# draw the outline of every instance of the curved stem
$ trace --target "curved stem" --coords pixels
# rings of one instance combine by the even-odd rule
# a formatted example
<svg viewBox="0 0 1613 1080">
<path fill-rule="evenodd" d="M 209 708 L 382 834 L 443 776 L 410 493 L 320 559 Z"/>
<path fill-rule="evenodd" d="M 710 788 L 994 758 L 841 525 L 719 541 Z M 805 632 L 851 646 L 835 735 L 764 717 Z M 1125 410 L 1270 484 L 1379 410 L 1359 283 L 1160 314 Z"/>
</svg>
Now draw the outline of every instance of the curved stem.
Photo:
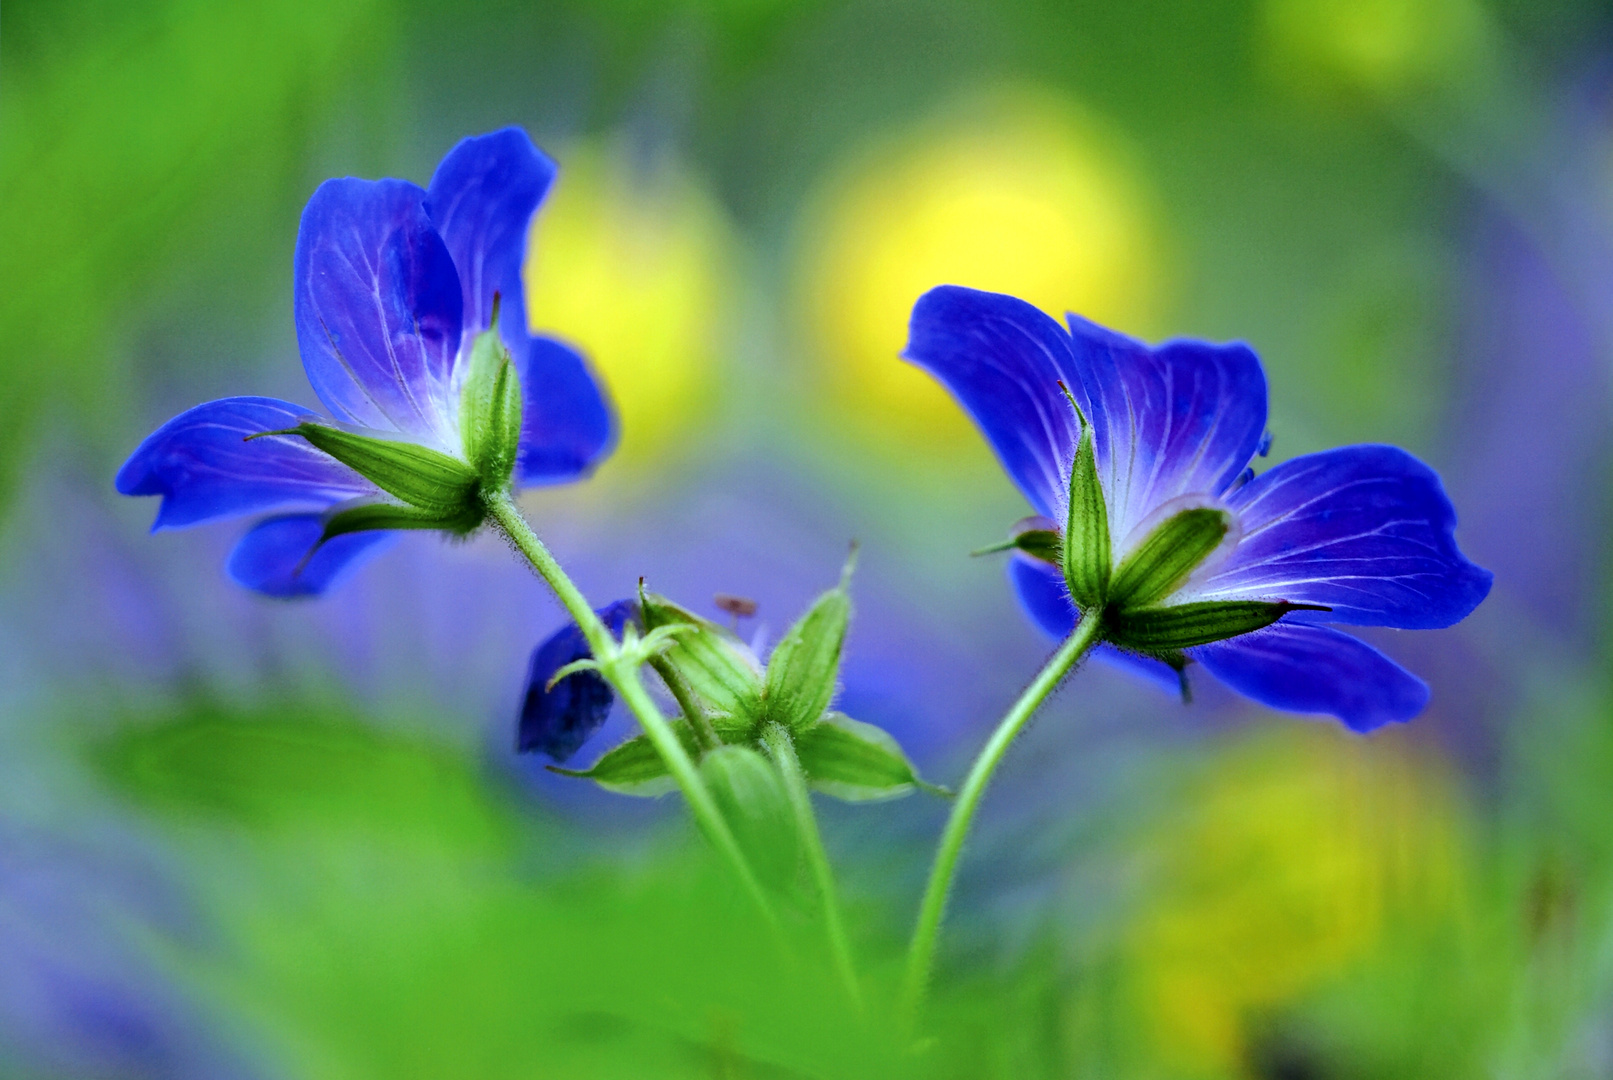
<svg viewBox="0 0 1613 1080">
<path fill-rule="evenodd" d="M 490 518 L 506 539 L 552 589 L 584 634 L 604 678 L 615 688 L 667 765 L 669 771 L 683 793 L 700 828 L 732 868 L 771 926 L 777 926 L 772 907 L 695 765 L 642 684 L 636 666 L 626 663 L 612 634 L 524 518 L 507 491 L 485 497 Z"/>
<path fill-rule="evenodd" d="M 848 938 L 842 919 L 833 873 L 818 827 L 804 773 L 795 750 L 792 734 L 779 723 L 768 723 L 762 732 L 763 742 L 778 767 L 821 902 L 829 944 L 837 970 L 854 1008 L 862 1010 L 862 997 Z"/>
<path fill-rule="evenodd" d="M 1101 619 L 1091 616 L 1083 619 L 1005 715 L 975 761 L 958 794 L 938 847 L 907 956 L 901 999 L 902 1016 L 909 1026 L 916 1024 L 930 974 L 936 942 L 959 857 L 975 813 L 989 781 L 1011 743 L 1052 690 L 1098 640 Z"/>
</svg>

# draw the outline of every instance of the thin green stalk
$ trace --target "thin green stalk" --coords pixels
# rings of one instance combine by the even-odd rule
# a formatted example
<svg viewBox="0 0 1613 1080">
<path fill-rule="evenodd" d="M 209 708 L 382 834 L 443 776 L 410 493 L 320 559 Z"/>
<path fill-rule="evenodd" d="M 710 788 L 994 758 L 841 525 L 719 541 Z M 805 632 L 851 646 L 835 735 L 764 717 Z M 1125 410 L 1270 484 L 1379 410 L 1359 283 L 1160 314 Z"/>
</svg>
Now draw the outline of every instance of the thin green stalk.
<svg viewBox="0 0 1613 1080">
<path fill-rule="evenodd" d="M 602 676 L 615 688 L 665 762 L 669 771 L 682 791 L 699 826 L 731 866 L 770 924 L 777 925 L 771 904 L 688 753 L 643 686 L 636 667 L 623 656 L 614 637 L 522 515 L 507 492 L 485 497 L 491 520 L 516 551 L 551 588 L 584 633 Z"/>
<path fill-rule="evenodd" d="M 1099 639 L 1100 619 L 1092 616 L 1084 618 L 1005 715 L 975 761 L 955 801 L 938 847 L 906 959 L 900 1013 L 909 1027 L 916 1024 L 929 979 L 937 939 L 958 860 L 974 816 L 989 781 L 1011 743 L 1049 694 Z"/>
<path fill-rule="evenodd" d="M 804 773 L 799 761 L 790 732 L 780 724 L 770 722 L 763 731 L 763 742 L 779 769 L 814 880 L 819 892 L 829 944 L 837 970 L 854 1008 L 862 1010 L 862 997 L 849 942 L 842 919 L 833 873 L 818 827 Z"/>
<path fill-rule="evenodd" d="M 665 657 L 657 655 L 650 660 L 650 664 L 661 678 L 690 725 L 702 750 L 711 750 L 721 745 L 710 719 L 700 704 L 694 698 L 690 689 L 680 673 Z"/>
</svg>

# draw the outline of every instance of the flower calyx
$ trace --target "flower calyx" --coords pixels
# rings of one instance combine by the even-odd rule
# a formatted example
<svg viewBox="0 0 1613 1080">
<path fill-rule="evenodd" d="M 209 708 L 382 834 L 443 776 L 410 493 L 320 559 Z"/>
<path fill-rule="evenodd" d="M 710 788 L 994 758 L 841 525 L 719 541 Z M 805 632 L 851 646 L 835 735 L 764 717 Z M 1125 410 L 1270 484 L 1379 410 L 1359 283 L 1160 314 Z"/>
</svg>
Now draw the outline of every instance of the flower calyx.
<svg viewBox="0 0 1613 1080">
<path fill-rule="evenodd" d="M 461 395 L 459 415 L 465 458 L 487 493 L 498 493 L 508 488 L 518 455 L 522 426 L 522 391 L 514 363 L 498 332 L 499 296 L 495 294 L 490 328 L 477 335 L 472 345 Z"/>
<path fill-rule="evenodd" d="M 747 779 L 756 762 L 732 752 L 742 749 L 768 761 L 766 733 L 782 731 L 791 742 L 810 787 L 847 802 L 894 798 L 919 790 L 943 791 L 923 781 L 894 738 L 881 729 L 828 710 L 836 690 L 840 661 L 850 613 L 849 580 L 855 565 L 854 550 L 836 587 L 824 592 L 782 638 L 764 667 L 754 652 L 731 631 L 641 587 L 639 603 L 647 643 L 654 640 L 658 646 L 648 658 L 685 713 L 671 725 L 691 756 L 705 763 L 720 757 L 713 790 L 729 782 L 755 794 L 762 786 Z M 672 787 L 664 764 L 646 736 L 640 735 L 605 753 L 587 770 L 551 768 L 555 772 L 591 779 L 612 791 L 655 796 Z"/>
</svg>

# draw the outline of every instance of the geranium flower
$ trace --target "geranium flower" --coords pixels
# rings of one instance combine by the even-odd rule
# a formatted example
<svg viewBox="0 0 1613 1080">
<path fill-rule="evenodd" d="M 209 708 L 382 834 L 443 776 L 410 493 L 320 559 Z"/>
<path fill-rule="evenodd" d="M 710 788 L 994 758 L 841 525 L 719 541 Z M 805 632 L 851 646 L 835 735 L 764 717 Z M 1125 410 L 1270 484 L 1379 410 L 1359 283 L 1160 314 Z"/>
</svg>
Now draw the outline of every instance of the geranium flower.
<svg viewBox="0 0 1613 1080">
<path fill-rule="evenodd" d="M 1102 618 L 1100 654 L 1174 687 L 1190 661 L 1255 701 L 1287 711 L 1331 714 L 1360 732 L 1417 715 L 1428 701 L 1428 686 L 1372 646 L 1326 624 L 1426 629 L 1450 626 L 1470 613 L 1490 591 L 1491 574 L 1468 561 L 1454 543 L 1455 514 L 1435 472 L 1401 449 L 1381 445 L 1354 446 L 1298 457 L 1255 476 L 1249 463 L 1266 448 L 1267 390 L 1259 360 L 1248 347 L 1177 339 L 1155 348 L 1072 315 L 1067 330 L 1038 309 L 1012 297 L 945 285 L 930 291 L 914 306 L 906 357 L 939 378 L 973 416 L 1014 481 L 1040 516 L 1004 546 L 1015 549 L 1009 572 L 1025 609 L 1048 634 L 1066 637 L 1082 615 Z"/>
<path fill-rule="evenodd" d="M 309 381 L 332 420 L 293 403 L 260 397 L 227 398 L 195 407 L 170 421 L 143 442 L 117 474 L 121 494 L 162 496 L 153 531 L 245 515 L 266 515 L 242 537 L 228 560 L 228 573 L 243 586 L 280 598 L 320 593 L 363 555 L 373 552 L 401 527 L 464 533 L 481 522 L 481 487 L 559 483 L 584 476 L 611 447 L 615 424 L 599 384 L 578 352 L 554 339 L 528 334 L 520 273 L 529 223 L 555 176 L 555 167 L 517 127 L 462 141 L 442 160 L 426 190 L 404 180 L 332 179 L 318 187 L 302 215 L 294 261 L 294 310 L 299 349 Z"/>
</svg>

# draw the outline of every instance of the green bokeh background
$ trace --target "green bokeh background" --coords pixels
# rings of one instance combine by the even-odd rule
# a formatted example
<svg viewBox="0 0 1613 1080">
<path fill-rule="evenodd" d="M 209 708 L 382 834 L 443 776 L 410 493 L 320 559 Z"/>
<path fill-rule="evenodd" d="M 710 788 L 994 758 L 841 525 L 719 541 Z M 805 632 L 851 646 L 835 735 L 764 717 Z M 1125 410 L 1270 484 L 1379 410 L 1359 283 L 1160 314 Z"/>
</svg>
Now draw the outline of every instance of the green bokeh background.
<svg viewBox="0 0 1613 1080">
<path fill-rule="evenodd" d="M 410 0 L 12 1 L 0 17 L 0 603 L 0 1076 L 597 1077 L 1591 1078 L 1613 1071 L 1613 757 L 1605 627 L 1608 362 L 1613 356 L 1613 25 L 1598 4 L 1404 0 L 1093 4 L 733 0 L 463 5 Z M 425 693 L 385 659 L 426 614 L 452 609 L 439 676 L 451 688 L 488 686 L 558 618 L 547 606 L 516 618 L 485 596 L 417 602 L 406 574 L 365 589 L 349 623 L 234 596 L 218 571 L 219 542 L 140 536 L 149 509 L 112 495 L 109 477 L 140 438 L 180 407 L 230 393 L 302 397 L 289 315 L 290 252 L 306 195 L 327 175 L 425 177 L 458 137 L 517 122 L 567 164 L 608 145 L 647 178 L 669 161 L 698 193 L 713 259 L 662 273 L 710 275 L 714 327 L 677 359 L 685 397 L 662 417 L 648 369 L 607 365 L 625 412 L 660 433 L 580 490 L 542 493 L 530 503 L 602 602 L 646 570 L 711 591 L 690 567 L 720 557 L 783 618 L 832 577 L 848 533 L 866 543 L 846 699 L 898 732 L 935 779 L 950 782 L 1042 654 L 995 576 L 960 557 L 1024 511 L 981 447 L 940 427 L 908 431 L 891 399 L 840 390 L 800 295 L 814 237 L 865 162 L 983 88 L 1030 88 L 1089 117 L 1152 215 L 1145 335 L 1248 339 L 1267 362 L 1279 458 L 1346 442 L 1399 442 L 1446 473 L 1473 557 L 1499 571 L 1495 595 L 1462 629 L 1389 645 L 1436 686 L 1429 716 L 1369 740 L 1215 695 L 1189 711 L 1095 670 L 1056 700 L 993 792 L 947 936 L 925 1043 L 899 1041 L 885 1009 L 940 808 L 918 801 L 825 813 L 873 1003 L 865 1017 L 846 1006 L 822 962 L 810 904 L 789 908 L 783 956 L 668 803 L 621 808 L 512 765 L 497 690 Z M 102 620 L 156 597 L 180 605 L 151 619 L 224 644 L 210 653 L 105 633 Z M 951 720 L 943 666 L 962 655 L 984 712 Z M 370 657 L 362 679 L 322 649 L 323 633 Z M 744 515 L 719 517 L 737 484 Z"/>
</svg>

